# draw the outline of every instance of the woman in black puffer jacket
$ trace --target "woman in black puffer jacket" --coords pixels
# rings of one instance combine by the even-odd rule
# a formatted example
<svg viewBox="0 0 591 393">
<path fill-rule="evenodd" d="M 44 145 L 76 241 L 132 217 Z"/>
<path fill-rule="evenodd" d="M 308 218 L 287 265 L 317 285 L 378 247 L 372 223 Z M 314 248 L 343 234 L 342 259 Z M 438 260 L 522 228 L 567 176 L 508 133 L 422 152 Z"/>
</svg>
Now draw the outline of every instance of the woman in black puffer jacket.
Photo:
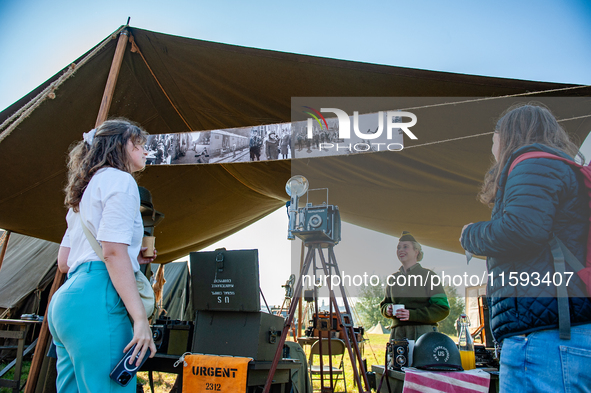
<svg viewBox="0 0 591 393">
<path fill-rule="evenodd" d="M 492 151 L 496 161 L 485 178 L 480 197 L 482 202 L 493 206 L 491 221 L 465 225 L 460 239 L 463 247 L 474 254 L 486 256 L 489 275 L 488 291 L 491 327 L 495 340 L 502 343 L 500 377 L 501 391 L 540 392 L 591 391 L 591 301 L 587 296 L 584 284 L 570 266 L 566 265 L 564 279 L 571 278 L 567 286 L 571 340 L 559 339 L 557 290 L 551 279 L 556 277 L 550 241 L 556 236 L 584 265 L 589 224 L 589 212 L 587 191 L 578 170 L 563 162 L 549 158 L 530 158 L 519 163 L 509 172 L 512 162 L 523 153 L 534 151 L 546 152 L 572 160 L 578 150 L 547 108 L 537 105 L 528 104 L 510 108 L 499 120 L 494 134 Z"/>
</svg>

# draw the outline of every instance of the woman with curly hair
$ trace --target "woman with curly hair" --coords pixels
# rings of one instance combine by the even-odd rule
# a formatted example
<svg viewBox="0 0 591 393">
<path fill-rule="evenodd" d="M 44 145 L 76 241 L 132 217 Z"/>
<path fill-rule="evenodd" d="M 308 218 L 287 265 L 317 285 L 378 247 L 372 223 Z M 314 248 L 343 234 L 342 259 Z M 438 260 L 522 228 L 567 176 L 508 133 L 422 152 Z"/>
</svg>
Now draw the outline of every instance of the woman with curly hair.
<svg viewBox="0 0 591 393">
<path fill-rule="evenodd" d="M 138 292 L 134 275 L 140 268 L 140 264 L 151 262 L 155 258 L 143 258 L 141 246 L 143 231 L 138 186 L 132 174 L 144 169 L 147 154 L 144 148 L 148 134 L 137 125 L 125 119 L 107 120 L 96 129 L 84 134 L 84 138 L 70 152 L 68 164 L 69 169 L 65 203 L 69 209 L 66 217 L 67 227 L 58 255 L 58 268 L 68 275 L 68 280 L 54 295 L 49 306 L 48 317 L 49 327 L 57 348 L 57 392 L 135 392 L 135 378 L 124 388 L 110 379 L 109 375 L 125 352 L 135 345 L 134 355 L 140 353 L 139 363 L 149 349 L 152 357 L 156 351 L 146 313 Z M 95 253 L 82 227 L 86 226 L 102 247 L 102 256 Z"/>
</svg>

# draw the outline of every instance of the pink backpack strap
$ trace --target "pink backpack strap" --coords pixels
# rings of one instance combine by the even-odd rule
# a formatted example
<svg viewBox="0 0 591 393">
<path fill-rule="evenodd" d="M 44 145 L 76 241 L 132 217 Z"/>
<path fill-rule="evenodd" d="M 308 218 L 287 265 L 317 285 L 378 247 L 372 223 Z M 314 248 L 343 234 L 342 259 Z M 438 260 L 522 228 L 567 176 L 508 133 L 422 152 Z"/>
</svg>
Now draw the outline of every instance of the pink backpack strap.
<svg viewBox="0 0 591 393">
<path fill-rule="evenodd" d="M 538 151 L 532 151 L 534 152 L 529 152 L 519 155 L 512 163 L 509 169 L 509 175 L 516 165 L 521 162 L 527 159 L 534 158 L 547 158 L 562 161 L 570 165 L 574 165 L 575 166 L 580 167 L 580 165 L 568 159 L 550 153 Z"/>
</svg>

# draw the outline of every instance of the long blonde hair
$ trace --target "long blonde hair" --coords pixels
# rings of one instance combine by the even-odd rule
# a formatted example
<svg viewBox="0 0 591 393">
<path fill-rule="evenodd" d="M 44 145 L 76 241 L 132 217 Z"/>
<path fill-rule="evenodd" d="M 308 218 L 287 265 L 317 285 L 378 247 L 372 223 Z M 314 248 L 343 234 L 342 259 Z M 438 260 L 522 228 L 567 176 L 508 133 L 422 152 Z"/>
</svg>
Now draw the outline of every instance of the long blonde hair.
<svg viewBox="0 0 591 393">
<path fill-rule="evenodd" d="M 129 139 L 135 144 L 146 144 L 147 134 L 139 125 L 124 118 L 118 118 L 105 121 L 97 128 L 91 145 L 82 140 L 71 147 L 68 162 L 68 183 L 65 189 L 65 206 L 78 212 L 81 199 L 84 192 L 93 175 L 100 169 L 106 167 L 112 167 L 132 174 L 126 149 Z"/>
<path fill-rule="evenodd" d="M 502 114 L 497 123 L 495 130 L 499 135 L 499 150 L 497 162 L 492 165 L 485 177 L 479 196 L 481 202 L 493 207 L 502 171 L 511 155 L 518 149 L 524 146 L 536 143 L 548 146 L 559 150 L 574 158 L 578 154 L 584 162 L 584 158 L 575 144 L 571 142 L 567 133 L 559 124 L 548 108 L 537 102 L 514 104 Z"/>
</svg>

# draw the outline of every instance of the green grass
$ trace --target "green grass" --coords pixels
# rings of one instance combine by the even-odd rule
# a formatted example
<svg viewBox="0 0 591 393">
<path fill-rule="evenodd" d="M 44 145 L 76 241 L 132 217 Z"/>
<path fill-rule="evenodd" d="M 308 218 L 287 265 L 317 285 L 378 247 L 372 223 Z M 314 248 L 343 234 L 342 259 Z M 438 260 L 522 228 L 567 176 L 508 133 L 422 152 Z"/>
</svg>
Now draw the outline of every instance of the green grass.
<svg viewBox="0 0 591 393">
<path fill-rule="evenodd" d="M 172 388 L 176 380 L 177 374 L 159 372 L 153 371 L 154 389 L 154 393 L 168 393 Z M 144 387 L 144 392 L 150 392 L 148 374 L 148 372 L 138 372 L 137 375 L 138 380 Z"/>
<path fill-rule="evenodd" d="M 21 374 L 21 386 L 25 382 L 28 376 L 31 364 L 31 361 L 23 361 L 22 365 Z M 10 371 L 1 378 L 11 380 L 14 378 L 14 366 Z M 0 393 L 11 393 L 13 389 L 5 387 L 0 388 Z M 7 365 L 7 363 L 0 363 L 0 371 L 4 369 Z"/>
<path fill-rule="evenodd" d="M 366 339 L 362 346 L 360 343 L 360 350 L 363 346 L 362 357 L 363 358 L 367 359 L 367 371 L 371 371 L 372 365 L 383 365 L 385 360 L 386 344 L 389 339 L 389 334 L 365 334 Z M 356 384 L 354 384 L 354 376 L 353 369 L 347 350 L 345 353 L 344 362 L 345 378 L 347 386 L 347 391 L 357 391 Z M 313 389 L 315 392 L 320 391 L 321 386 L 320 381 L 314 381 L 313 385 Z M 339 381 L 335 387 L 335 391 L 344 391 L 344 386 L 342 381 Z M 328 366 L 328 356 L 324 356 L 324 364 Z M 328 376 L 325 374 L 325 387 L 328 387 Z M 305 349 L 307 354 L 309 352 L 309 346 Z M 318 357 L 316 357 L 316 362 L 318 362 Z"/>
</svg>

